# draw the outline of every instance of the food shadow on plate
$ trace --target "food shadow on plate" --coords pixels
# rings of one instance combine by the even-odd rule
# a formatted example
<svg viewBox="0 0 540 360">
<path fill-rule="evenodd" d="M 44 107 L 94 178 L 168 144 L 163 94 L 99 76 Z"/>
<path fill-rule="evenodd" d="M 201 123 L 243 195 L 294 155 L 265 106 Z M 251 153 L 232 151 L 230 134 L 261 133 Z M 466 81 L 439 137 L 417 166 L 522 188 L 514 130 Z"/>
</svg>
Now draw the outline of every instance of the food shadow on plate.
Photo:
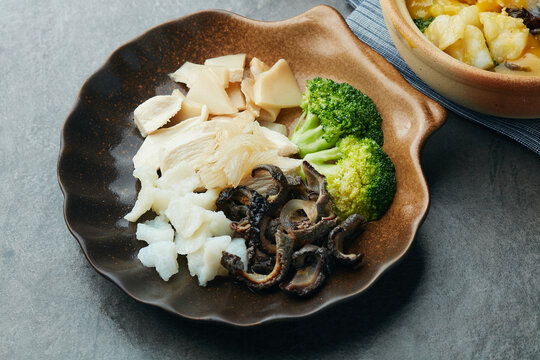
<svg viewBox="0 0 540 360">
<path fill-rule="evenodd" d="M 153 347 L 157 343 L 167 343 L 174 347 L 178 347 L 179 354 L 191 345 L 192 351 L 198 344 L 205 343 L 205 352 L 218 351 L 223 354 L 231 355 L 240 351 L 249 359 L 251 352 L 260 354 L 261 349 L 272 350 L 273 355 L 288 354 L 293 349 L 304 353 L 315 352 L 320 356 L 321 348 L 328 344 L 344 344 L 353 342 L 357 343 L 386 327 L 389 321 L 400 316 L 421 282 L 425 267 L 425 259 L 420 230 L 410 249 L 401 262 L 385 274 L 365 293 L 343 303 L 337 304 L 306 318 L 264 324 L 260 326 L 241 328 L 214 322 L 196 322 L 177 317 L 157 308 L 139 303 L 127 296 L 121 296 L 118 289 L 103 282 L 96 287 L 101 293 L 101 308 L 104 314 L 116 322 L 118 326 L 131 341 L 145 348 Z M 175 341 L 179 339 L 193 343 L 189 344 Z M 147 333 L 150 327 L 152 334 Z"/>
</svg>

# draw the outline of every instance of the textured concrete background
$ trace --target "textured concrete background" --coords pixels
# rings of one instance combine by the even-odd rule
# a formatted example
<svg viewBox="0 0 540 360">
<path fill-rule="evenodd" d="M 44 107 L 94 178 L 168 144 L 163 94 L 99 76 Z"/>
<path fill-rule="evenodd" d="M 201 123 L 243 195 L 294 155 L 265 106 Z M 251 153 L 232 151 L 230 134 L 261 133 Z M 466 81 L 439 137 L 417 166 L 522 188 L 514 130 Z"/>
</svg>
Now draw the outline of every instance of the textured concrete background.
<svg viewBox="0 0 540 360">
<path fill-rule="evenodd" d="M 159 23 L 205 8 L 227 9 L 255 19 L 274 20 L 287 18 L 316 5 L 316 1 L 96 1 L 28 1 L 0 0 L 0 158 L 2 169 L 0 178 L 0 359 L 157 359 L 174 358 L 197 359 L 271 359 L 331 359 L 342 358 L 369 359 L 538 359 L 540 355 L 540 158 L 514 142 L 450 114 L 445 126 L 426 143 L 422 160 L 432 196 L 431 209 L 407 258 L 379 281 L 367 294 L 303 321 L 270 325 L 252 330 L 236 329 L 212 324 L 188 322 L 132 300 L 91 268 L 62 218 L 62 196 L 55 176 L 61 127 L 84 80 L 101 65 L 115 48 Z M 345 16 L 351 11 L 342 0 L 328 1 Z"/>
</svg>

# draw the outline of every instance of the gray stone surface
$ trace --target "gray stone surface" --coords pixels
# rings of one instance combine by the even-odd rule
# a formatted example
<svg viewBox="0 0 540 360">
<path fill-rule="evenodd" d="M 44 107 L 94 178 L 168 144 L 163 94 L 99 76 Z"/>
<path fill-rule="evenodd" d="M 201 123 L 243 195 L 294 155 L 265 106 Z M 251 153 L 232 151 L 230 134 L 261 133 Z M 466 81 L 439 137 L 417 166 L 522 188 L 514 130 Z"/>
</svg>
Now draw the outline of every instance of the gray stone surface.
<svg viewBox="0 0 540 360">
<path fill-rule="evenodd" d="M 432 197 L 431 209 L 408 256 L 366 294 L 303 321 L 275 324 L 251 330 L 237 329 L 212 324 L 188 322 L 132 300 L 91 268 L 66 227 L 62 216 L 62 197 L 55 175 L 62 123 L 73 105 L 82 82 L 99 67 L 115 48 L 158 23 L 205 8 L 224 8 L 255 19 L 274 20 L 290 17 L 316 5 L 316 1 L 113 1 L 28 1 L 0 0 L 0 159 L 1 163 L 0 184 L 0 359 L 217 359 L 234 358 L 331 359 L 342 358 L 375 359 L 537 359 L 540 355 L 539 301 L 540 297 L 540 158 L 514 142 L 450 114 L 446 124 L 425 145 L 422 160 Z M 346 16 L 351 11 L 342 0 L 328 1 Z"/>
</svg>

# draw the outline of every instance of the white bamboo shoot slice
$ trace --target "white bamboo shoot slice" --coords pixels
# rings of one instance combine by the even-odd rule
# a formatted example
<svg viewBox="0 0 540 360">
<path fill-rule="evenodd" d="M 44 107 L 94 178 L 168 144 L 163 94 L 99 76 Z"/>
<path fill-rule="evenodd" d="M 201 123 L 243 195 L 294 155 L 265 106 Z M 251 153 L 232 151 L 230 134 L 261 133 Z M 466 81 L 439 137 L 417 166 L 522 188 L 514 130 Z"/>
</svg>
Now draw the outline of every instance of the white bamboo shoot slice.
<svg viewBox="0 0 540 360">
<path fill-rule="evenodd" d="M 280 59 L 267 71 L 260 74 L 255 81 L 254 88 L 254 98 L 255 104 L 261 107 L 278 107 L 282 108 L 295 107 L 300 105 L 302 97 L 301 93 L 295 78 L 288 64 L 284 59 Z"/>
<path fill-rule="evenodd" d="M 237 112 L 225 90 L 221 85 L 217 83 L 215 77 L 208 72 L 204 71 L 200 72 L 197 80 L 190 89 L 187 94 L 186 99 L 207 105 L 209 113 L 215 115 L 228 114 L 232 114 Z"/>
</svg>

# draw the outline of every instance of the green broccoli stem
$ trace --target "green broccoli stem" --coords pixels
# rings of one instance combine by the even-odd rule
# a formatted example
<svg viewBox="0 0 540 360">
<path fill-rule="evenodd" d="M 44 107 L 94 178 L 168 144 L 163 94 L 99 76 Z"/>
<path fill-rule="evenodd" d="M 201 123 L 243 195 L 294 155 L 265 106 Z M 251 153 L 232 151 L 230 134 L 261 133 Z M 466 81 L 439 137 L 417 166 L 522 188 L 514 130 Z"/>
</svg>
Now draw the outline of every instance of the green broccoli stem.
<svg viewBox="0 0 540 360">
<path fill-rule="evenodd" d="M 303 158 L 308 154 L 322 150 L 329 149 L 335 145 L 335 141 L 329 142 L 324 139 L 324 131 L 322 125 L 321 126 L 317 116 L 309 113 L 304 112 L 300 118 L 290 139 L 294 143 L 299 147 L 299 155 Z"/>
<path fill-rule="evenodd" d="M 340 152 L 338 147 L 331 148 L 307 154 L 304 158 L 304 160 L 310 163 L 318 172 L 322 174 L 326 177 L 333 175 L 337 171 L 339 171 L 337 163 L 344 155 Z"/>
</svg>

